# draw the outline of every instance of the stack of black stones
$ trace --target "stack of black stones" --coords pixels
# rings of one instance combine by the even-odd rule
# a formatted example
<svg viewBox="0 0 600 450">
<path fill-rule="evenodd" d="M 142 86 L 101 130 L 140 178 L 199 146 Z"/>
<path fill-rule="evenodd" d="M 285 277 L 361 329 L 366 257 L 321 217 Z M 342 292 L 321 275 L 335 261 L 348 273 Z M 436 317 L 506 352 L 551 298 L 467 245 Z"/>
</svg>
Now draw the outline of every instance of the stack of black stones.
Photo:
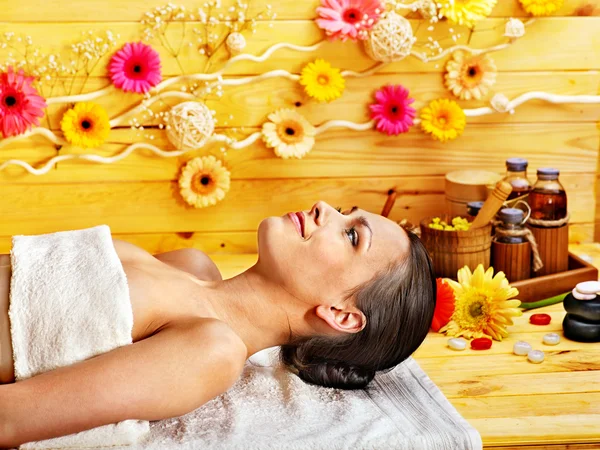
<svg viewBox="0 0 600 450">
<path fill-rule="evenodd" d="M 569 339 L 580 342 L 600 342 L 600 296 L 595 294 L 579 293 L 577 287 L 573 293 L 568 294 L 564 300 L 564 307 L 567 312 L 564 319 L 563 324 L 564 335 Z M 581 298 L 586 297 L 589 299 L 579 299 L 576 296 Z M 587 284 L 593 284 L 588 282 Z"/>
</svg>

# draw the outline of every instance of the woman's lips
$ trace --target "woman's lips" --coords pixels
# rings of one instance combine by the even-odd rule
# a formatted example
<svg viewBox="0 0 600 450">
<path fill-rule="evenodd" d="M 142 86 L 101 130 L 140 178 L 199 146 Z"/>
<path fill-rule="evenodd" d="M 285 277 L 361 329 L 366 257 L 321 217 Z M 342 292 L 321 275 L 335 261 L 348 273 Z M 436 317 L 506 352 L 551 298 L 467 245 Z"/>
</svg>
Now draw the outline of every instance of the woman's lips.
<svg viewBox="0 0 600 450">
<path fill-rule="evenodd" d="M 303 213 L 299 212 L 297 213 L 288 213 L 288 216 L 292 222 L 293 222 L 297 229 L 301 237 L 304 237 L 304 217 Z"/>
</svg>

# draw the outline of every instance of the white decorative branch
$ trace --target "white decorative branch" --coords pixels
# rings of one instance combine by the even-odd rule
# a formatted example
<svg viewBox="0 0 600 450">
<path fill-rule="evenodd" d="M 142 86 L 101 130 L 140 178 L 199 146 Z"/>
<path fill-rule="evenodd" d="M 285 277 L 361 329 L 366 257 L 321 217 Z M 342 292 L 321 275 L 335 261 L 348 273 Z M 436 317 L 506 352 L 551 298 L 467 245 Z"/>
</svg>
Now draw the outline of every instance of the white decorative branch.
<svg viewBox="0 0 600 450">
<path fill-rule="evenodd" d="M 98 155 L 90 154 L 76 155 L 70 154 L 57 156 L 52 158 L 44 164 L 41 168 L 37 169 L 23 161 L 17 160 L 9 160 L 0 165 L 0 172 L 9 165 L 17 165 L 24 168 L 33 175 L 43 175 L 49 171 L 58 163 L 62 161 L 77 159 L 82 160 L 105 164 L 110 164 L 122 160 L 138 149 L 147 149 L 162 157 L 168 158 L 173 157 L 177 157 L 183 155 L 186 151 L 172 151 L 166 152 L 153 145 L 145 143 L 137 143 L 129 146 L 122 152 L 112 157 L 105 157 Z"/>
<path fill-rule="evenodd" d="M 36 127 L 20 135 L 0 140 L 0 148 L 8 145 L 14 142 L 19 141 L 32 136 L 37 135 L 41 135 L 56 145 L 68 145 L 68 142 L 61 138 L 57 136 L 50 130 L 46 128 L 40 127 Z"/>
<path fill-rule="evenodd" d="M 498 113 L 513 113 L 516 108 L 526 102 L 533 100 L 542 100 L 550 103 L 557 104 L 573 103 L 576 104 L 600 104 L 600 95 L 564 95 L 541 92 L 533 91 L 521 95 L 511 101 L 506 102 L 507 98 L 499 94 L 501 99 L 506 100 L 500 104 L 496 104 L 495 107 L 484 107 L 472 109 L 464 109 L 466 117 L 475 117 Z M 492 101 L 494 102 L 496 96 Z"/>
<path fill-rule="evenodd" d="M 66 103 L 70 103 L 85 102 L 93 100 L 102 96 L 110 93 L 116 88 L 111 84 L 99 90 L 90 93 L 67 96 L 54 97 L 50 97 L 45 100 L 48 105 Z"/>
<path fill-rule="evenodd" d="M 76 155 L 62 155 L 54 157 L 38 169 L 23 161 L 17 160 L 8 160 L 0 165 L 0 171 L 11 165 L 17 165 L 22 167 L 32 174 L 37 175 L 45 174 L 55 166 L 58 162 L 75 159 L 80 159 L 98 163 L 109 164 L 122 160 L 138 149 L 147 149 L 161 157 L 175 157 L 183 155 L 191 150 L 169 151 L 164 151 L 153 145 L 145 143 L 137 143 L 129 146 L 123 151 L 115 156 L 107 157 L 92 154 Z M 540 92 L 530 92 L 522 95 L 509 102 L 503 95 L 502 112 L 510 112 L 525 102 L 532 100 L 541 100 L 556 104 L 574 103 L 579 104 L 600 104 L 600 95 L 563 95 Z M 373 129 L 375 122 L 358 123 L 342 120 L 331 120 L 316 127 L 316 136 L 334 128 L 345 128 L 357 131 L 367 131 Z M 233 149 L 239 150 L 250 146 L 261 138 L 262 132 L 255 132 L 243 140 L 237 141 L 224 135 L 216 134 L 209 139 L 207 143 L 221 142 Z M 0 147 L 33 135 L 41 135 L 57 145 L 64 145 L 68 143 L 57 136 L 50 130 L 39 127 L 33 129 L 26 133 L 15 137 L 0 140 Z M 466 117 L 473 117 L 493 114 L 501 111 L 488 107 L 464 110 Z M 192 95 L 178 92 L 168 92 L 160 95 L 175 94 L 179 96 Z M 422 121 L 416 117 L 413 122 L 416 126 Z"/>
<path fill-rule="evenodd" d="M 184 81 L 211 81 L 220 79 L 227 68 L 237 62 L 244 61 L 263 62 L 267 60 L 277 51 L 281 49 L 289 49 L 302 52 L 311 52 L 317 50 L 326 40 L 322 40 L 311 46 L 302 46 L 286 43 L 281 43 L 275 44 L 265 51 L 261 56 L 257 56 L 250 54 L 241 54 L 234 57 L 227 61 L 219 71 L 208 74 L 201 74 L 183 75 L 167 79 L 156 86 L 151 92 L 158 92 L 174 84 Z M 114 89 L 112 84 L 100 90 L 84 94 L 56 97 L 51 97 L 46 100 L 48 105 L 53 104 L 83 102 L 92 100 L 102 96 Z"/>
<path fill-rule="evenodd" d="M 332 120 L 327 122 L 326 122 L 321 125 L 316 127 L 316 135 L 322 134 L 330 129 L 335 128 L 345 128 L 350 129 L 356 131 L 366 131 L 372 129 L 374 126 L 375 122 L 373 121 L 358 124 L 353 122 L 342 120 Z"/>
<path fill-rule="evenodd" d="M 426 63 L 442 59 L 449 54 L 457 50 L 463 50 L 469 52 L 474 55 L 481 55 L 479 54 L 494 52 L 502 50 L 510 46 L 510 43 L 504 43 L 491 47 L 483 49 L 474 49 L 468 46 L 464 45 L 457 45 L 449 48 L 445 50 L 437 55 L 431 56 L 427 56 L 423 53 L 411 51 L 411 55 L 417 58 Z"/>
</svg>

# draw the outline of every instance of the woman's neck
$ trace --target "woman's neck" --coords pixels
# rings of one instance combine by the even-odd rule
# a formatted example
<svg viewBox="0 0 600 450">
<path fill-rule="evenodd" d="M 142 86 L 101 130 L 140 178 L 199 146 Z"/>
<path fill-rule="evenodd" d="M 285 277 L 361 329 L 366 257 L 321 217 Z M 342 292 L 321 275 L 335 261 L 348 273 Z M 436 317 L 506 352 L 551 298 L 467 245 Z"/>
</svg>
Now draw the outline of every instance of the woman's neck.
<svg viewBox="0 0 600 450">
<path fill-rule="evenodd" d="M 228 324 L 240 337 L 246 345 L 248 352 L 247 357 L 266 348 L 286 344 L 289 340 L 291 331 L 295 335 L 303 335 L 311 333 L 311 327 L 304 319 L 311 310 L 311 306 L 301 302 L 282 287 L 261 273 L 257 265 L 243 273 L 231 279 L 217 282 L 202 282 L 198 295 L 198 301 L 209 303 L 216 318 Z"/>
</svg>

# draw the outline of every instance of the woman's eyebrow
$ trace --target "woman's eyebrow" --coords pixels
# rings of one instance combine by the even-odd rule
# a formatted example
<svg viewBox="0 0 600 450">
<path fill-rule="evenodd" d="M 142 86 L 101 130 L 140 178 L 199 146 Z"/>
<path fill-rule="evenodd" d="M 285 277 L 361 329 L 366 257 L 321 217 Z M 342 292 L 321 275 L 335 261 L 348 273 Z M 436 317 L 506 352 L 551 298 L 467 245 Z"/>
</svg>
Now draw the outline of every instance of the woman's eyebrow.
<svg viewBox="0 0 600 450">
<path fill-rule="evenodd" d="M 369 230 L 370 235 L 368 247 L 367 252 L 370 248 L 372 243 L 373 237 L 373 232 L 371 227 L 368 221 L 365 216 L 361 216 L 356 219 L 358 223 L 359 223 L 364 226 Z"/>
<path fill-rule="evenodd" d="M 369 242 L 367 251 L 369 250 L 372 244 L 373 232 L 369 222 L 364 216 L 360 216 L 355 219 L 357 223 L 359 223 L 368 229 L 370 233 Z M 356 211 L 358 208 L 359 210 L 358 206 L 353 206 L 348 214 L 349 215 Z"/>
</svg>

